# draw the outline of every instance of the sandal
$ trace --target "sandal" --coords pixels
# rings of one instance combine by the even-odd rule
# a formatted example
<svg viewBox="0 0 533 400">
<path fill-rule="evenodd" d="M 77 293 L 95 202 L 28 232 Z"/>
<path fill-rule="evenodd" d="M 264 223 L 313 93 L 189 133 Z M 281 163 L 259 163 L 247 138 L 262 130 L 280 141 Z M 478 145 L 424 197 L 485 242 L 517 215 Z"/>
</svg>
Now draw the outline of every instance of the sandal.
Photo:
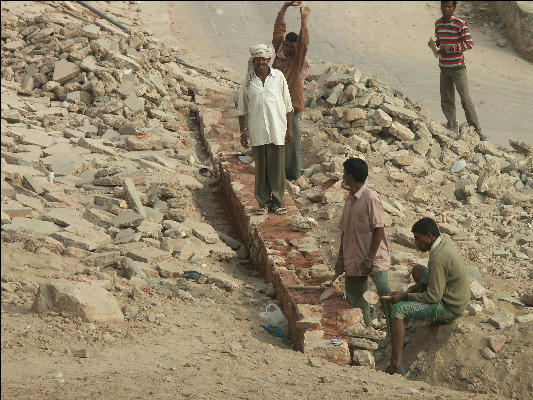
<svg viewBox="0 0 533 400">
<path fill-rule="evenodd" d="M 287 212 L 286 208 L 282 207 L 276 207 L 273 209 L 273 213 L 275 213 L 277 215 L 283 215 L 287 213 Z"/>
<path fill-rule="evenodd" d="M 265 215 L 268 211 L 268 209 L 264 207 L 261 207 L 256 210 L 256 215 Z"/>
<path fill-rule="evenodd" d="M 393 367 L 389 365 L 385 370 L 385 372 L 391 375 L 395 374 L 399 374 L 403 376 L 404 377 L 406 376 L 407 372 L 401 365 L 396 368 Z"/>
</svg>

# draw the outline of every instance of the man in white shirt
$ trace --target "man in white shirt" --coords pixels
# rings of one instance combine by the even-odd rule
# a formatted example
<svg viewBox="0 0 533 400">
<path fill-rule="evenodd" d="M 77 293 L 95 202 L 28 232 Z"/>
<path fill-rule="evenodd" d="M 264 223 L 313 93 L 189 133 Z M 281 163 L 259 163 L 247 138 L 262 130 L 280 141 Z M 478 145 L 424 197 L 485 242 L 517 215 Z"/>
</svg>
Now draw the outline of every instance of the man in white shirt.
<svg viewBox="0 0 533 400">
<path fill-rule="evenodd" d="M 286 80 L 282 72 L 268 66 L 274 50 L 268 45 L 258 45 L 251 48 L 247 74 L 240 90 L 238 106 L 239 121 L 242 146 L 247 147 L 249 138 L 253 152 L 256 166 L 255 197 L 259 204 L 257 214 L 265 214 L 269 211 L 279 214 L 287 213 L 282 201 L 285 189 L 285 143 L 292 142 L 292 116 L 293 110 L 292 103 Z M 245 116 L 248 123 L 248 133 L 245 129 Z"/>
</svg>

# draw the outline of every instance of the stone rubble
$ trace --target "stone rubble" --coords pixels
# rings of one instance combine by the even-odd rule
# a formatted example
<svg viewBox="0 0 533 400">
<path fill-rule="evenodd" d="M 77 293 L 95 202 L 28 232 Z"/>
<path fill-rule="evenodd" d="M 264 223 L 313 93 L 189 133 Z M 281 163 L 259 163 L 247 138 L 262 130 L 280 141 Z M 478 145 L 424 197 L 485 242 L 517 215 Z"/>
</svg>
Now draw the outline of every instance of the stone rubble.
<svg viewBox="0 0 533 400">
<path fill-rule="evenodd" d="M 125 283 L 148 288 L 150 282 L 181 277 L 185 269 L 198 268 L 206 259 L 233 260 L 241 244 L 228 237 L 221 239 L 212 226 L 189 219 L 189 209 L 193 208 L 193 193 L 203 187 L 199 170 L 203 168 L 196 154 L 198 144 L 193 134 L 197 128 L 193 120 L 197 107 L 193 96 L 206 90 L 203 86 L 187 83 L 191 71 L 176 62 L 171 49 L 139 31 L 131 35 L 118 35 L 64 14 L 50 13 L 18 18 L 2 13 L 2 98 L 1 102 L 2 188 L 2 242 L 7 243 L 21 241 L 27 250 L 45 254 L 53 251 L 83 259 L 88 277 L 116 275 Z M 42 284 L 35 299 L 34 309 L 38 312 L 60 312 L 71 318 L 80 317 L 87 321 L 124 319 L 111 294 L 122 284 L 98 286 L 95 282 L 67 281 Z M 237 283 L 223 277 L 212 277 L 211 282 L 225 290 L 235 290 Z M 191 301 L 191 296 L 182 289 L 176 296 Z"/>
</svg>

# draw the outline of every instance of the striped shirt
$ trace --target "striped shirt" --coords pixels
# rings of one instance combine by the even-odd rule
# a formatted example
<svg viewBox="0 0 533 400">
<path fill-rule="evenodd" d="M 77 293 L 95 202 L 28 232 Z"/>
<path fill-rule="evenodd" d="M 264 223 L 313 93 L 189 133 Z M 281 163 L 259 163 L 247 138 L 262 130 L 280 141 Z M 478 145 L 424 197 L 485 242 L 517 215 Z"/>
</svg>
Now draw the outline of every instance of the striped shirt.
<svg viewBox="0 0 533 400">
<path fill-rule="evenodd" d="M 455 16 L 452 16 L 449 21 L 444 21 L 443 18 L 438 19 L 435 24 L 435 29 L 436 43 L 439 47 L 445 44 L 449 45 L 453 45 L 453 52 L 439 55 L 439 66 L 445 68 L 456 68 L 460 66 L 464 63 L 464 56 L 463 52 L 471 49 L 474 45 L 473 41 L 466 23 L 465 21 Z"/>
</svg>

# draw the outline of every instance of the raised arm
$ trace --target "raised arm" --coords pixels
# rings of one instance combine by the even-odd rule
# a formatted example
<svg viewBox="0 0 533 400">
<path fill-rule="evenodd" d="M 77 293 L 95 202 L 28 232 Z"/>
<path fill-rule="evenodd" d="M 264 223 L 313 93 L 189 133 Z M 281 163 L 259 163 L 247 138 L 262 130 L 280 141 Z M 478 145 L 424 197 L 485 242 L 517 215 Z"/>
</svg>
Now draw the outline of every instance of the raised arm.
<svg viewBox="0 0 533 400">
<path fill-rule="evenodd" d="M 305 59 L 309 44 L 309 35 L 307 27 L 307 18 L 310 13 L 310 8 L 306 6 L 300 8 L 301 20 L 301 27 L 300 32 L 298 37 L 296 53 L 297 58 L 299 67 L 300 68 L 302 67 Z"/>
<path fill-rule="evenodd" d="M 283 42 L 286 30 L 286 24 L 284 19 L 287 9 L 293 4 L 292 0 L 284 3 L 281 9 L 278 13 L 277 17 L 275 21 L 273 35 L 272 43 L 275 51 L 277 51 L 279 47 Z"/>
</svg>

